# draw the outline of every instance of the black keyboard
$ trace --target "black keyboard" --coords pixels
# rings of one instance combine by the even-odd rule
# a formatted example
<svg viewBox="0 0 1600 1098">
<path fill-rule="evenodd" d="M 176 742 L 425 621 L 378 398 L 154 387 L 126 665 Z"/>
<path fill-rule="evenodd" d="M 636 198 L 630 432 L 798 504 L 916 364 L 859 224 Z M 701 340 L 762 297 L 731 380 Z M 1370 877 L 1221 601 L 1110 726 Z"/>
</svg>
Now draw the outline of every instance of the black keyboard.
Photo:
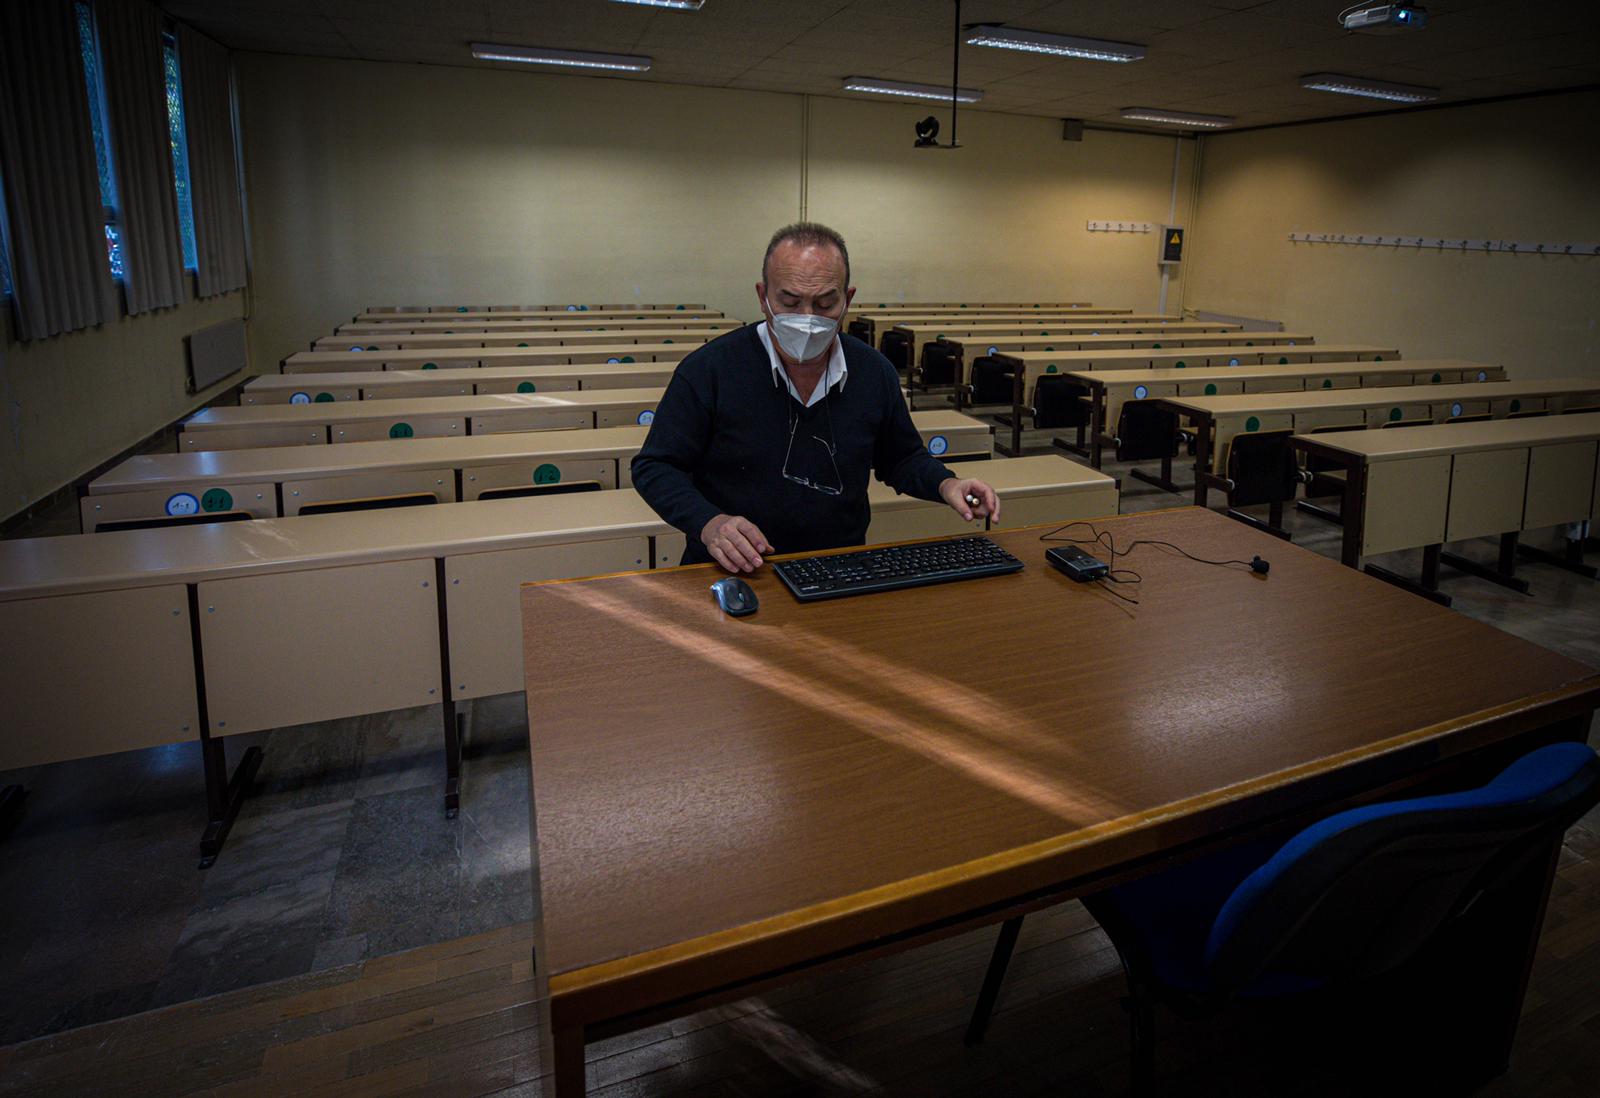
<svg viewBox="0 0 1600 1098">
<path fill-rule="evenodd" d="M 775 563 L 773 569 L 800 601 L 812 601 L 1010 573 L 1021 570 L 1024 564 L 986 537 L 976 536 L 951 540 L 873 548 L 851 553 L 803 558 Z"/>
</svg>

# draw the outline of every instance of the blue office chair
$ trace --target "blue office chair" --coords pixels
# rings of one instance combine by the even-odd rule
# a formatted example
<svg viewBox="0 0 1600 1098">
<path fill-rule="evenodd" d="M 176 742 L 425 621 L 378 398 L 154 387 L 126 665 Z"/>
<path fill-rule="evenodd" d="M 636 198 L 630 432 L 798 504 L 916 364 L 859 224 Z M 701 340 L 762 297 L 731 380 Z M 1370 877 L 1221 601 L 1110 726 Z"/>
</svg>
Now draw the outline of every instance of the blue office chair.
<svg viewBox="0 0 1600 1098">
<path fill-rule="evenodd" d="M 1393 972 L 1450 931 L 1461 917 L 1540 858 L 1547 865 L 1567 828 L 1600 800 L 1600 758 L 1587 744 L 1563 742 L 1533 750 L 1481 787 L 1462 792 L 1374 804 L 1343 811 L 1305 829 L 1286 841 L 1251 842 L 1083 899 L 1117 948 L 1129 984 L 1134 1091 L 1147 1091 L 1152 1074 L 1153 1005 L 1157 998 L 1182 1008 L 1214 1008 L 1234 1000 L 1271 1000 L 1345 988 Z M 970 1045 L 982 1040 L 1021 921 L 1020 917 L 1004 923 L 966 1038 Z"/>
</svg>

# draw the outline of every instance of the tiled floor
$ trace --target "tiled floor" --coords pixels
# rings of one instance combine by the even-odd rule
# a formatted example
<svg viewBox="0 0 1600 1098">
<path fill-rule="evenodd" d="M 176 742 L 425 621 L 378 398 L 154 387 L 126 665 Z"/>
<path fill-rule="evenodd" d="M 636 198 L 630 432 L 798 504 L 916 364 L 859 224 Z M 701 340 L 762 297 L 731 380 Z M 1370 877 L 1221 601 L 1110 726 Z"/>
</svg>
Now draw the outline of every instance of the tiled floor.
<svg viewBox="0 0 1600 1098">
<path fill-rule="evenodd" d="M 479 702 L 466 751 L 461 817 L 449 822 L 442 813 L 443 756 L 436 708 L 374 715 L 229 739 L 231 760 L 252 742 L 265 746 L 264 762 L 223 854 L 209 870 L 197 870 L 197 841 L 205 819 L 197 749 L 187 744 L 0 775 L 0 783 L 24 780 L 31 792 L 23 818 L 0 849 L 0 1045 L 97 1021 L 511 925 L 530 919 L 526 729 L 520 694 Z M 1445 588 L 1461 611 L 1581 660 L 1600 665 L 1600 584 L 1545 565 L 1528 565 L 1531 597 L 1446 571 Z M 1122 478 L 1124 512 L 1179 506 L 1189 501 L 1126 476 L 1126 466 L 1106 470 Z M 1326 523 L 1292 512 L 1286 521 L 1299 545 L 1336 556 L 1340 531 Z M 24 534 L 68 533 L 77 530 L 71 504 L 39 516 Z M 1383 559 L 1398 572 L 1416 574 L 1418 553 Z M 1494 553 L 1492 541 L 1463 548 L 1487 561 Z M 1049 435 L 1029 434 L 1030 452 L 1045 452 Z"/>
</svg>

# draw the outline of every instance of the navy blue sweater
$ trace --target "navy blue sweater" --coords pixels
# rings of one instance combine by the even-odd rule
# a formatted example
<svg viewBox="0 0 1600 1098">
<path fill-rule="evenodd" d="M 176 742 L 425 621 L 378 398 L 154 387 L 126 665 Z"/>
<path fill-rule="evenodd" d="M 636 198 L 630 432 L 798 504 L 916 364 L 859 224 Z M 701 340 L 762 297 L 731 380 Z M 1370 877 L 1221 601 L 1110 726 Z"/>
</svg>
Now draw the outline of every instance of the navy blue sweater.
<svg viewBox="0 0 1600 1098">
<path fill-rule="evenodd" d="M 631 466 L 633 484 L 654 511 L 688 536 L 685 564 L 712 560 L 699 538 L 706 523 L 719 513 L 746 516 L 765 534 L 776 552 L 804 552 L 863 543 L 870 517 L 867 489 L 870 472 L 903 494 L 938 501 L 938 485 L 952 474 L 928 453 L 911 419 L 892 364 L 866 343 L 848 335 L 840 336 L 848 375 L 814 406 L 805 409 L 781 382 L 775 386 L 769 357 L 752 324 L 715 339 L 681 360 L 660 402 L 647 439 Z M 831 496 L 785 479 L 782 474 L 792 417 L 799 417 L 788 472 L 834 487 L 842 480 L 843 494 Z M 820 439 L 830 439 L 830 420 L 839 480 Z"/>
</svg>

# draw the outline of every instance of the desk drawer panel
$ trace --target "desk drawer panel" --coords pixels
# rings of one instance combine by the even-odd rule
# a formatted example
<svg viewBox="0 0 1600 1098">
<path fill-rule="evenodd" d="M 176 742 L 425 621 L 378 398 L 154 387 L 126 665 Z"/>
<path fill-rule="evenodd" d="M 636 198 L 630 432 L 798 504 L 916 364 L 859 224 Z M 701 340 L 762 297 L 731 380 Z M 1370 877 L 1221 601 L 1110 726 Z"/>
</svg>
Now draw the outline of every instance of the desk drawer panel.
<svg viewBox="0 0 1600 1098">
<path fill-rule="evenodd" d="M 457 701 L 524 689 L 520 584 L 651 568 L 650 538 L 640 536 L 446 557 L 446 590 L 452 695 Z"/>
<path fill-rule="evenodd" d="M 1251 393 L 1269 393 L 1303 391 L 1305 382 L 1303 378 L 1260 378 L 1247 380 L 1244 384 L 1244 391 Z"/>
<path fill-rule="evenodd" d="M 434 370 L 476 368 L 480 366 L 480 360 L 476 357 L 469 357 L 446 350 L 440 350 L 436 357 L 432 356 L 420 363 L 412 361 L 385 362 L 385 369 L 411 369 Z"/>
<path fill-rule="evenodd" d="M 653 539 L 653 548 L 654 554 L 653 567 L 660 568 L 673 567 L 680 564 L 686 551 L 686 537 L 680 532 L 674 531 L 668 534 L 658 535 Z"/>
<path fill-rule="evenodd" d="M 196 739 L 199 729 L 190 620 L 186 589 L 182 584 L 0 602 L 0 635 L 25 642 L 8 644 L 6 658 L 0 661 L 0 696 L 6 697 L 7 726 L 0 738 L 0 771 Z"/>
<path fill-rule="evenodd" d="M 1329 375 L 1325 376 L 1309 375 L 1303 379 L 1305 390 L 1321 390 L 1355 388 L 1362 386 L 1363 377 L 1356 375 Z M 1370 384 L 1377 384 L 1376 379 L 1367 379 Z"/>
<path fill-rule="evenodd" d="M 1411 375 L 1412 383 L 1417 385 L 1432 384 L 1456 384 L 1463 381 L 1462 370 L 1433 370 Z"/>
<path fill-rule="evenodd" d="M 393 420 L 383 419 L 378 420 L 368 419 L 343 423 L 332 423 L 332 442 L 382 441 L 412 438 L 464 437 L 466 433 L 466 417 L 459 415 L 407 415 Z"/>
<path fill-rule="evenodd" d="M 1452 459 L 1447 455 L 1393 461 L 1372 463 L 1367 468 L 1367 489 L 1361 554 L 1365 556 L 1440 543 L 1445 540 Z"/>
<path fill-rule="evenodd" d="M 1432 405 L 1432 417 L 1437 422 L 1443 423 L 1462 416 L 1486 415 L 1491 413 L 1491 402 L 1487 400 L 1454 400 Z"/>
<path fill-rule="evenodd" d="M 83 533 L 94 533 L 98 524 L 126 520 L 177 517 L 202 513 L 248 512 L 254 518 L 278 517 L 275 487 L 272 483 L 220 484 L 205 480 L 200 480 L 193 483 L 140 491 L 87 495 L 80 499 L 80 516 Z"/>
<path fill-rule="evenodd" d="M 637 372 L 629 371 L 620 375 L 580 376 L 577 382 L 577 389 L 584 390 L 655 387 L 660 386 L 665 387 L 671 379 L 675 367 L 674 363 L 642 364 Z"/>
<path fill-rule="evenodd" d="M 475 386 L 475 390 L 478 395 L 513 393 L 529 394 L 551 392 L 567 392 L 578 391 L 579 385 L 577 378 L 535 379 L 494 379 L 478 381 Z"/>
<path fill-rule="evenodd" d="M 204 582 L 198 588 L 208 709 L 215 734 L 228 735 L 440 702 L 440 654 L 435 566 L 432 558 L 291 572 Z"/>
<path fill-rule="evenodd" d="M 286 516 L 296 516 L 306 505 L 346 501 L 353 501 L 419 494 L 430 494 L 439 502 L 455 502 L 455 475 L 452 469 L 412 470 L 353 474 L 284 482 L 282 486 L 283 509 Z"/>
<path fill-rule="evenodd" d="M 1332 409 L 1328 410 L 1302 411 L 1296 412 L 1293 417 L 1294 430 L 1298 433 L 1308 433 L 1322 428 L 1365 425 L 1365 414 L 1360 409 Z"/>
<path fill-rule="evenodd" d="M 928 451 L 932 456 L 949 460 L 958 460 L 969 457 L 993 454 L 993 431 L 986 425 L 975 425 L 970 427 L 963 426 L 950 429 L 926 429 L 919 432 Z"/>
<path fill-rule="evenodd" d="M 1529 459 L 1529 448 L 1520 448 L 1454 455 L 1446 540 L 1491 536 L 1519 530 L 1522 524 Z"/>
<path fill-rule="evenodd" d="M 635 364 L 654 360 L 652 355 L 641 355 L 630 352 L 620 352 L 616 350 L 600 351 L 587 350 L 581 347 L 570 347 L 569 361 L 574 364 Z"/>
<path fill-rule="evenodd" d="M 509 347 L 526 348 L 559 347 L 569 342 L 569 337 L 561 335 L 523 333 L 508 335 L 502 334 L 496 335 L 490 334 L 483 336 L 482 345 L 486 347 Z"/>
<path fill-rule="evenodd" d="M 182 432 L 179 439 L 181 452 L 219 451 L 249 448 L 306 445 L 322 445 L 328 442 L 328 427 L 323 423 L 308 423 L 303 425 L 271 425 L 226 427 Z"/>
<path fill-rule="evenodd" d="M 640 425 L 647 426 L 653 422 L 655 411 L 654 401 L 623 408 L 614 408 L 594 411 L 594 423 L 597 428 Z"/>
<path fill-rule="evenodd" d="M 382 359 L 371 354 L 355 353 L 347 353 L 348 361 L 332 364 L 314 361 L 310 362 L 284 361 L 281 372 L 287 375 L 316 374 L 334 372 L 377 372 L 386 368 Z"/>
<path fill-rule="evenodd" d="M 255 389 L 247 388 L 241 391 L 241 405 L 292 404 L 322 403 L 359 400 L 361 395 L 360 390 L 354 387 L 329 387 L 318 385 L 316 375 L 308 375 L 304 380 L 304 387 L 295 389 Z"/>
<path fill-rule="evenodd" d="M 530 409 L 469 417 L 471 435 L 479 435 L 554 430 L 589 429 L 594 426 L 594 413 L 584 410 L 556 409 Z"/>
<path fill-rule="evenodd" d="M 1580 442 L 1531 447 L 1522 528 L 1532 530 L 1585 520 L 1589 516 L 1594 490 L 1597 442 Z"/>
<path fill-rule="evenodd" d="M 1492 413 L 1495 418 L 1502 418 L 1516 413 L 1546 410 L 1550 403 L 1544 398 L 1521 397 L 1496 399 L 1491 402 Z"/>
<path fill-rule="evenodd" d="M 984 528 L 981 519 L 969 524 L 947 506 L 924 501 L 914 501 L 903 505 L 875 508 L 872 513 L 866 537 L 867 544 L 964 534 L 968 535 L 982 533 Z"/>
<path fill-rule="evenodd" d="M 1177 387 L 1177 395 L 1184 396 L 1238 395 L 1246 391 L 1245 383 L 1241 381 L 1213 380 L 1180 383 Z"/>
<path fill-rule="evenodd" d="M 1105 397 L 1106 411 L 1106 425 L 1109 430 L 1115 431 L 1124 405 L 1126 402 L 1177 396 L 1182 386 L 1176 383 L 1168 382 L 1154 382 L 1131 385 L 1118 385 L 1107 388 Z"/>
<path fill-rule="evenodd" d="M 462 470 L 462 494 L 464 501 L 476 500 L 483 492 L 499 489 L 577 483 L 598 483 L 603 490 L 617 487 L 618 464 L 615 459 L 563 459 L 551 460 L 531 458 L 525 461 L 504 464 L 470 467 Z"/>
<path fill-rule="evenodd" d="M 990 523 L 992 529 L 1000 530 L 1047 522 L 1069 522 L 1117 515 L 1119 511 L 1119 492 L 1113 484 L 1087 489 L 1079 487 L 1054 493 L 1043 493 L 1007 497 L 1002 501 L 1001 521 Z"/>
<path fill-rule="evenodd" d="M 1191 361 L 1190 365 L 1204 365 L 1214 367 L 1230 367 L 1282 362 L 1286 364 L 1296 362 L 1310 361 L 1308 356 L 1300 356 L 1286 349 L 1282 351 L 1275 349 L 1268 353 L 1239 351 L 1220 354 L 1208 352 L 1205 348 L 1196 348 L 1197 361 Z"/>
<path fill-rule="evenodd" d="M 474 384 L 470 372 L 452 371 L 437 380 L 395 383 L 367 388 L 362 391 L 362 399 L 398 399 L 440 396 L 465 396 L 473 394 Z"/>
<path fill-rule="evenodd" d="M 1380 427 L 1385 424 L 1419 420 L 1431 420 L 1433 407 L 1426 403 L 1407 402 L 1396 404 L 1380 404 L 1367 409 L 1366 420 L 1370 427 Z"/>
</svg>

